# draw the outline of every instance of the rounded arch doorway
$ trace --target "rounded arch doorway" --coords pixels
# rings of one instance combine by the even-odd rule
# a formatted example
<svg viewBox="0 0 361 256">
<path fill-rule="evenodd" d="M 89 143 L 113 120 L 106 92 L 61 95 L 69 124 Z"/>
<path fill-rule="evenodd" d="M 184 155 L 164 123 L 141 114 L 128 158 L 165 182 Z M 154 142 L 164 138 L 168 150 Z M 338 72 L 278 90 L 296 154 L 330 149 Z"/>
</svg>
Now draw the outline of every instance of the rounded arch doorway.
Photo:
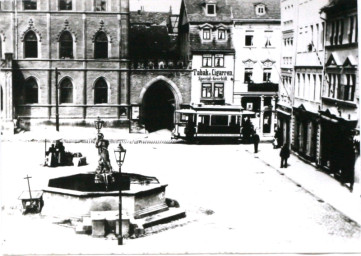
<svg viewBox="0 0 361 256">
<path fill-rule="evenodd" d="M 144 95 L 142 103 L 143 113 L 143 120 L 146 130 L 152 132 L 163 129 L 168 129 L 170 130 L 174 128 L 174 122 L 173 122 L 175 106 L 175 98 L 173 93 L 166 81 L 159 80 L 150 86 L 146 91 Z"/>
</svg>

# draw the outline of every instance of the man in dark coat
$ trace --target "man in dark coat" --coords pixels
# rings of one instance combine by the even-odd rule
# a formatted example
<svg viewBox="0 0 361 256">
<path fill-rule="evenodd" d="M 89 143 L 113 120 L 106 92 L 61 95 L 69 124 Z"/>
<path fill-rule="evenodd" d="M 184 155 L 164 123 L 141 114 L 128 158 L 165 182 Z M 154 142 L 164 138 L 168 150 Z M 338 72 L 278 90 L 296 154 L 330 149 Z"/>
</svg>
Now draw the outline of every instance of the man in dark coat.
<svg viewBox="0 0 361 256">
<path fill-rule="evenodd" d="M 287 168 L 287 161 L 290 155 L 290 152 L 288 144 L 287 143 L 283 145 L 280 152 L 281 162 L 281 168 Z"/>
<path fill-rule="evenodd" d="M 255 132 L 253 135 L 254 151 L 254 153 L 258 153 L 258 145 L 260 141 L 260 139 L 259 135 Z"/>
</svg>

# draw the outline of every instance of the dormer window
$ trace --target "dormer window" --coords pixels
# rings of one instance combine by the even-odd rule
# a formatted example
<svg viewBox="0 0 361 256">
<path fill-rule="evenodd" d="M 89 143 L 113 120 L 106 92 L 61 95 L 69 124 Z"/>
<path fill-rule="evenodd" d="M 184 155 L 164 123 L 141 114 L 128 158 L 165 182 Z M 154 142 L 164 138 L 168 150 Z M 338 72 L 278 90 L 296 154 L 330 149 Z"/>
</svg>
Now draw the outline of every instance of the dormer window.
<svg viewBox="0 0 361 256">
<path fill-rule="evenodd" d="M 207 28 L 203 29 L 203 40 L 211 40 L 211 29 Z"/>
<path fill-rule="evenodd" d="M 261 4 L 259 5 L 257 5 L 256 8 L 256 14 L 258 15 L 262 15 L 266 14 L 266 10 L 265 5 Z"/>
<path fill-rule="evenodd" d="M 226 33 L 224 29 L 219 29 L 218 32 L 218 39 L 221 40 L 225 40 L 226 38 Z"/>
<path fill-rule="evenodd" d="M 212 16 L 216 15 L 216 5 L 214 4 L 207 4 L 206 7 L 206 14 Z"/>
</svg>

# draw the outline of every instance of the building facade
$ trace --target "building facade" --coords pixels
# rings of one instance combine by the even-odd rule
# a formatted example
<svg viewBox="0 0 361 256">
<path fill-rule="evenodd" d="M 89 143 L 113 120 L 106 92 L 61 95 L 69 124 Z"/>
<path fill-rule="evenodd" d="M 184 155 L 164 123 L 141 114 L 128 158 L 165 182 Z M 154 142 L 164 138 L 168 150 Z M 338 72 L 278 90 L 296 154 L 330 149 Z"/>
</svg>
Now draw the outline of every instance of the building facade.
<svg viewBox="0 0 361 256">
<path fill-rule="evenodd" d="M 280 36 L 280 13 L 278 1 L 268 0 L 259 2 L 234 0 L 228 1 L 217 1 L 213 0 L 203 1 L 197 1 L 183 0 L 180 15 L 179 40 L 181 57 L 192 62 L 192 103 L 215 104 L 241 105 L 243 108 L 257 113 L 253 121 L 255 127 L 261 134 L 272 134 L 274 130 L 276 98 L 278 89 L 279 75 L 277 70 L 279 64 Z"/>
<path fill-rule="evenodd" d="M 296 5 L 296 17 L 308 17 L 307 19 L 299 18 L 295 27 L 296 43 L 295 48 L 294 85 L 293 113 L 292 118 L 292 149 L 302 157 L 314 163 L 318 163 L 320 151 L 320 129 L 318 119 L 318 112 L 321 107 L 321 91 L 323 80 L 324 50 L 324 35 L 325 23 L 320 14 L 320 9 L 329 1 L 326 0 L 298 1 Z"/>
<path fill-rule="evenodd" d="M 242 105 L 243 108 L 257 113 L 256 117 L 253 123 L 257 132 L 266 135 L 273 135 L 276 121 L 276 105 L 278 89 L 278 85 L 280 76 L 279 71 L 280 40 L 281 36 L 280 31 L 280 10 L 279 1 L 269 0 L 264 1 L 232 1 L 233 39 L 236 54 L 235 61 L 234 98 L 234 103 Z"/>
<path fill-rule="evenodd" d="M 196 104 L 216 105 L 233 104 L 233 85 L 234 63 L 234 50 L 231 31 L 232 23 L 230 17 L 229 7 L 222 1 L 211 1 L 205 2 L 197 1 L 186 0 L 182 1 L 179 24 L 179 46 L 181 57 L 186 62 L 191 62 L 192 66 L 192 86 L 191 103 Z"/>
<path fill-rule="evenodd" d="M 285 143 L 290 143 L 290 133 L 292 110 L 292 105 L 294 97 L 293 82 L 294 84 L 294 71 L 295 49 L 295 24 L 297 24 L 296 7 L 297 1 L 293 0 L 281 0 L 281 27 L 282 35 L 280 61 L 281 78 L 278 97 L 277 108 L 277 128 L 279 129 L 280 139 L 279 139 L 281 146 Z"/>
<path fill-rule="evenodd" d="M 58 90 L 58 96 L 60 123 L 91 123 L 99 116 L 110 125 L 127 125 L 133 118 L 137 126 L 145 127 L 151 130 L 155 127 L 171 128 L 173 111 L 181 105 L 190 101 L 190 71 L 185 64 L 179 64 L 174 53 L 176 49 L 157 50 L 156 44 L 162 40 L 166 44 L 176 46 L 176 36 L 169 21 L 178 22 L 172 13 L 151 14 L 143 11 L 129 13 L 129 0 L 53 0 L 49 1 L 31 0 L 24 1 L 16 0 L 13 1 L 1 1 L 0 26 L 0 48 L 2 67 L 0 71 L 2 94 L 2 119 L 11 125 L 11 120 L 18 117 L 29 126 L 34 123 L 55 123 L 56 94 Z M 132 32 L 140 34 L 144 31 L 144 27 L 151 32 L 156 31 L 161 38 L 149 40 L 143 36 L 136 39 L 147 44 L 148 52 L 154 52 L 158 55 L 144 59 L 131 50 L 130 43 Z M 153 107 L 160 102 L 164 103 L 157 107 Z M 135 23 L 130 27 L 130 19 Z M 160 113 L 163 109 L 168 109 L 164 113 Z"/>
<path fill-rule="evenodd" d="M 358 31 L 357 0 L 351 0 L 347 1 L 339 0 L 331 1 L 321 9 L 326 19 L 325 48 L 325 78 L 323 82 L 322 99 L 322 107 L 320 111 L 320 117 L 321 136 L 320 145 L 321 149 L 320 160 L 320 165 L 338 178 L 342 183 L 350 183 L 352 188 L 355 174 L 354 169 L 354 165 L 356 156 L 354 150 L 353 138 L 359 117 L 359 99 L 358 44 Z"/>
</svg>

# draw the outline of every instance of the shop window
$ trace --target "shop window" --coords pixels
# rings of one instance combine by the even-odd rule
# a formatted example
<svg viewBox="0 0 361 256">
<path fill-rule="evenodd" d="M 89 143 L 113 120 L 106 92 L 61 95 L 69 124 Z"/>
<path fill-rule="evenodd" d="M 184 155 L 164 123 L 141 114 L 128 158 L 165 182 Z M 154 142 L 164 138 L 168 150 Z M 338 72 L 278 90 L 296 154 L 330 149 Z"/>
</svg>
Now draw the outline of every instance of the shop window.
<svg viewBox="0 0 361 256">
<path fill-rule="evenodd" d="M 30 31 L 25 35 L 24 42 L 24 57 L 27 58 L 37 58 L 38 56 L 38 40 L 36 35 L 34 31 Z"/>
<path fill-rule="evenodd" d="M 108 58 L 108 40 L 107 35 L 103 32 L 98 32 L 95 38 L 94 47 L 94 57 L 95 59 L 104 58 Z"/>
<path fill-rule="evenodd" d="M 245 46 L 253 46 L 253 35 L 246 35 L 245 38 Z"/>
<path fill-rule="evenodd" d="M 106 11 L 106 0 L 95 0 L 95 4 L 94 4 L 95 6 L 94 7 L 95 11 Z"/>
<path fill-rule="evenodd" d="M 206 7 L 206 14 L 209 15 L 216 15 L 216 5 L 214 4 L 207 4 Z"/>
<path fill-rule="evenodd" d="M 271 69 L 267 68 L 266 67 L 263 71 L 263 82 L 267 83 L 270 82 L 271 76 Z"/>
<path fill-rule="evenodd" d="M 71 81 L 69 78 L 65 78 L 61 81 L 60 86 L 60 103 L 73 103 L 73 86 Z"/>
<path fill-rule="evenodd" d="M 38 103 L 38 85 L 35 79 L 36 78 L 30 77 L 32 78 L 28 78 L 25 82 L 25 86 L 24 91 L 25 95 L 24 100 L 25 98 L 25 104 L 34 104 Z"/>
<path fill-rule="evenodd" d="M 72 0 L 59 0 L 59 10 L 72 10 Z"/>
<path fill-rule="evenodd" d="M 225 40 L 226 38 L 226 31 L 223 29 L 219 29 L 218 32 L 218 39 L 221 40 Z"/>
<path fill-rule="evenodd" d="M 247 84 L 252 82 L 252 78 L 253 72 L 252 68 L 246 68 L 245 71 L 244 79 L 244 83 L 248 83 Z"/>
<path fill-rule="evenodd" d="M 101 78 L 97 80 L 94 87 L 94 104 L 99 104 L 108 103 L 108 87 L 106 81 L 103 79 L 105 78 Z"/>
<path fill-rule="evenodd" d="M 206 40 L 210 40 L 211 38 L 211 30 L 209 29 L 203 29 L 203 39 Z"/>
<path fill-rule="evenodd" d="M 215 63 L 214 62 L 215 67 L 224 67 L 224 55 L 222 54 L 216 54 L 215 57 L 214 61 Z"/>
<path fill-rule="evenodd" d="M 73 58 L 73 39 L 71 33 L 68 31 L 64 31 L 61 35 L 59 39 L 59 57 L 62 58 Z"/>
<path fill-rule="evenodd" d="M 26 10 L 37 10 L 37 0 L 23 0 L 23 9 Z"/>
<path fill-rule="evenodd" d="M 224 84 L 222 83 L 215 83 L 214 86 L 214 97 L 217 98 L 224 98 Z"/>
<path fill-rule="evenodd" d="M 212 55 L 206 54 L 208 55 L 203 55 L 202 58 L 202 66 L 205 67 L 212 67 Z"/>
<path fill-rule="evenodd" d="M 212 96 L 212 84 L 210 83 L 202 83 L 202 87 L 201 91 L 202 89 L 201 94 L 202 98 L 211 98 Z"/>
<path fill-rule="evenodd" d="M 2 59 L 2 38 L 0 35 L 0 59 Z"/>
</svg>

